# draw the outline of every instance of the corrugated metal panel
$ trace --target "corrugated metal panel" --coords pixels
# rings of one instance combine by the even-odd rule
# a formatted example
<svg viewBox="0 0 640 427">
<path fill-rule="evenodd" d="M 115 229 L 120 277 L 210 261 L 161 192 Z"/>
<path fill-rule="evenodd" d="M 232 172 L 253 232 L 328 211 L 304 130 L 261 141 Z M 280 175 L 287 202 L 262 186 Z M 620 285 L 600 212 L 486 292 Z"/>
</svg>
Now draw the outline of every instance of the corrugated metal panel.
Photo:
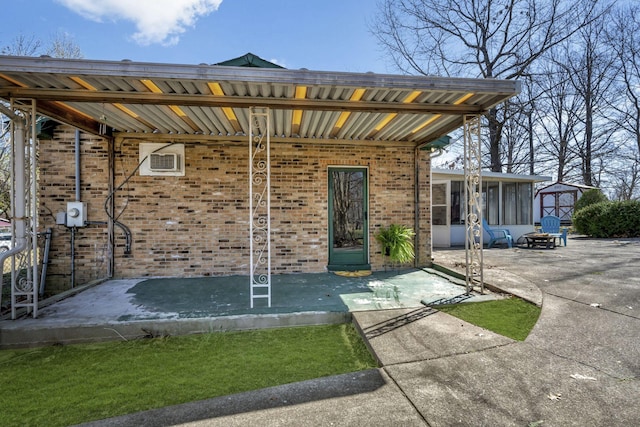
<svg viewBox="0 0 640 427">
<path fill-rule="evenodd" d="M 73 125 L 88 127 L 87 118 L 107 125 L 121 132 L 156 132 L 174 134 L 234 135 L 248 132 L 248 106 L 272 106 L 271 127 L 273 136 L 330 139 L 423 142 L 460 125 L 465 111 L 477 113 L 507 99 L 518 91 L 518 85 L 513 82 L 352 73 L 336 73 L 290 70 L 116 62 L 0 57 L 0 91 L 5 98 L 16 97 L 40 99 L 44 109 Z M 303 112 L 297 136 L 293 131 L 293 111 Z M 441 116 L 424 128 L 413 132 L 438 112 L 442 105 Z M 223 99 L 238 120 L 232 122 L 221 104 Z M 296 87 L 306 86 L 306 96 L 302 99 L 296 98 Z M 210 84 L 219 84 L 223 94 L 213 96 Z M 88 117 L 79 117 L 76 124 L 73 119 L 74 111 L 81 112 Z M 338 128 L 338 121 L 345 122 Z"/>
</svg>

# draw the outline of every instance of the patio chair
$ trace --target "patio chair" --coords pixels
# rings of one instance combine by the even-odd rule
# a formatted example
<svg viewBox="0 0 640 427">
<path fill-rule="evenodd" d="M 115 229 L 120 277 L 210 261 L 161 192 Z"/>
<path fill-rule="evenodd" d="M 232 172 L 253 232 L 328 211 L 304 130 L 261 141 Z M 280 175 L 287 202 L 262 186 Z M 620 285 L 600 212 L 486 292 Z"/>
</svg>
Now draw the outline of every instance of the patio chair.
<svg viewBox="0 0 640 427">
<path fill-rule="evenodd" d="M 503 229 L 491 228 L 486 221 L 486 219 L 482 218 L 483 226 L 483 230 L 487 232 L 490 237 L 490 240 L 488 244 L 488 248 L 490 248 L 496 243 L 501 241 L 505 241 L 508 247 L 512 249 L 513 243 L 513 239 L 509 230 L 507 229 Z"/>
<path fill-rule="evenodd" d="M 547 233 L 562 241 L 565 247 L 567 244 L 567 228 L 561 228 L 560 226 L 561 222 L 559 216 L 549 215 L 541 218 L 541 233 Z"/>
</svg>

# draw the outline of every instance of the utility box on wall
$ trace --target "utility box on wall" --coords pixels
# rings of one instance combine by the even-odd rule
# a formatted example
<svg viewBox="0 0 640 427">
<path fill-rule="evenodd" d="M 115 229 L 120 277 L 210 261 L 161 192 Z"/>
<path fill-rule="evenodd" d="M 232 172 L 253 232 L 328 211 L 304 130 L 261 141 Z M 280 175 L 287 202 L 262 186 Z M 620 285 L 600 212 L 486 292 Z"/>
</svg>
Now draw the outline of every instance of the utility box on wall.
<svg viewBox="0 0 640 427">
<path fill-rule="evenodd" d="M 87 210 L 86 203 L 82 202 L 67 202 L 66 219 L 66 227 L 84 227 L 87 220 Z"/>
</svg>

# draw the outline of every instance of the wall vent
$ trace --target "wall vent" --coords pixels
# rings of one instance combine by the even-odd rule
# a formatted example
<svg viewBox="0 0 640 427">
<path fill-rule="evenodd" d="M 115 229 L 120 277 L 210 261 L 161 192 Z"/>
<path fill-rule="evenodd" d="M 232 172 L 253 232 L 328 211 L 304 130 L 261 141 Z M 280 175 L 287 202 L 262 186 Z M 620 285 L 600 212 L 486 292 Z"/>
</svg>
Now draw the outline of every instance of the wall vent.
<svg viewBox="0 0 640 427">
<path fill-rule="evenodd" d="M 139 148 L 139 161 L 141 162 L 139 170 L 139 174 L 145 176 L 185 176 L 185 149 L 184 144 L 160 143 L 140 143 Z"/>
</svg>

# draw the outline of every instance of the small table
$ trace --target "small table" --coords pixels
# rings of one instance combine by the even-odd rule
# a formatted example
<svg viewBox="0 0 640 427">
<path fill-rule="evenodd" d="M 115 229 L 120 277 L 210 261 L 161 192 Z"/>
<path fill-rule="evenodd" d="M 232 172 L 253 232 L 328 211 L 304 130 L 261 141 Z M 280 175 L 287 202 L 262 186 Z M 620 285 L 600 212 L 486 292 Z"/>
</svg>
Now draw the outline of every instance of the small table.
<svg viewBox="0 0 640 427">
<path fill-rule="evenodd" d="M 523 235 L 527 242 L 527 247 L 543 246 L 548 249 L 549 248 L 555 248 L 555 240 L 556 236 L 546 233 L 531 233 Z"/>
</svg>

